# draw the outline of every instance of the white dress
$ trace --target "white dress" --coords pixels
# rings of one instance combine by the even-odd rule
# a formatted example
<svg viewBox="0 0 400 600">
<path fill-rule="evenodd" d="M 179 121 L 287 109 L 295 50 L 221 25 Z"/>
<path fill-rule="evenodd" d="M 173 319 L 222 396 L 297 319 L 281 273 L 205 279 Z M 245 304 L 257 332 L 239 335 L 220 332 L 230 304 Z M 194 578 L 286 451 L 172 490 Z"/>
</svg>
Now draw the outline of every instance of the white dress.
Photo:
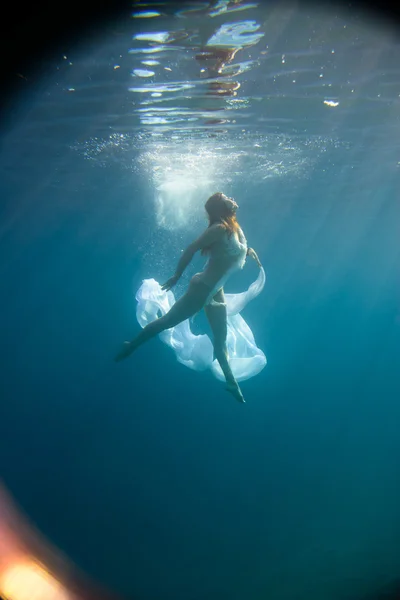
<svg viewBox="0 0 400 600">
<path fill-rule="evenodd" d="M 249 302 L 260 294 L 265 284 L 265 273 L 262 267 L 257 278 L 245 292 L 234 294 L 225 294 L 227 313 L 227 345 L 230 365 L 235 378 L 239 381 L 248 379 L 259 373 L 265 366 L 267 362 L 265 355 L 257 346 L 252 332 L 240 313 Z M 189 318 L 173 328 L 167 329 L 159 334 L 160 339 L 174 350 L 178 361 L 188 367 L 199 371 L 209 369 L 220 381 L 225 379 L 218 362 L 214 358 L 213 346 L 211 340 L 207 334 L 194 335 L 191 330 Z M 168 312 L 175 302 L 173 291 L 163 291 L 159 283 L 153 279 L 145 279 L 136 294 L 137 306 L 136 313 L 139 324 L 144 327 L 149 323 Z M 208 284 L 211 290 L 206 302 L 212 304 L 214 295 L 222 287 L 233 272 L 242 268 L 246 260 L 247 244 L 245 238 L 239 239 L 232 237 L 222 241 L 224 247 L 220 248 L 230 265 L 226 272 L 216 282 L 209 278 L 213 271 L 208 268 L 214 256 L 211 255 L 204 271 L 194 276 Z"/>
</svg>

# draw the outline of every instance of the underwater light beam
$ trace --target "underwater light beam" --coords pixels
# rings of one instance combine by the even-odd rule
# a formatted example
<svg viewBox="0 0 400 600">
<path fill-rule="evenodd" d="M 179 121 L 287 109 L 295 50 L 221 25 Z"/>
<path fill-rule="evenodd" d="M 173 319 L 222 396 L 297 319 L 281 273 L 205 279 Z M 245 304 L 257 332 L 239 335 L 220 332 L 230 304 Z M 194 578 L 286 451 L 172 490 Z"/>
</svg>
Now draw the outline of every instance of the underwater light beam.
<svg viewBox="0 0 400 600">
<path fill-rule="evenodd" d="M 148 150 L 141 155 L 140 162 L 144 168 L 151 171 L 153 180 L 155 216 L 158 227 L 171 231 L 186 229 L 199 220 L 203 214 L 205 201 L 209 195 L 222 188 L 226 189 L 226 181 L 231 170 L 233 162 L 237 160 L 237 155 L 220 153 L 216 150 L 187 145 L 182 152 L 182 142 L 178 148 L 174 143 L 169 146 L 162 144 L 149 145 Z"/>
</svg>

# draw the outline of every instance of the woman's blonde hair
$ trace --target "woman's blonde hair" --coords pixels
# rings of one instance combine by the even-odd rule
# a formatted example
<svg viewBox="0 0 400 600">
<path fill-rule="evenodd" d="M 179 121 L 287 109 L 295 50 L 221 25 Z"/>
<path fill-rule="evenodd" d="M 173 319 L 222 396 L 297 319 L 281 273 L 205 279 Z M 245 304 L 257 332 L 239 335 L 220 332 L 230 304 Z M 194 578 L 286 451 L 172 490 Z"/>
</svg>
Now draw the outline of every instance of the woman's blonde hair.
<svg viewBox="0 0 400 600">
<path fill-rule="evenodd" d="M 207 212 L 210 226 L 216 223 L 219 223 L 223 225 L 227 232 L 229 237 L 233 234 L 239 232 L 240 226 L 237 220 L 236 214 L 227 204 L 224 200 L 224 194 L 221 192 L 217 192 L 208 198 L 205 204 L 205 208 Z M 209 248 L 204 248 L 201 254 L 205 254 L 209 252 Z"/>
<path fill-rule="evenodd" d="M 236 213 L 230 209 L 224 200 L 224 194 L 221 192 L 217 192 L 208 198 L 205 204 L 205 208 L 209 218 L 209 225 L 219 222 L 224 225 L 229 235 L 239 231 L 240 227 L 236 217 Z"/>
</svg>

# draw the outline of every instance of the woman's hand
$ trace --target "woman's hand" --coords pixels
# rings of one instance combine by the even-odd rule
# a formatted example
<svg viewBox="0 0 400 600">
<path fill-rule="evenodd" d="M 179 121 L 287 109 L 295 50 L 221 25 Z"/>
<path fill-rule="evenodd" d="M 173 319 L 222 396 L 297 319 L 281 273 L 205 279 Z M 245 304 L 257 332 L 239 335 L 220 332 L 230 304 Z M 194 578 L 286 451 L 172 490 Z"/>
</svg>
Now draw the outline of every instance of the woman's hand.
<svg viewBox="0 0 400 600">
<path fill-rule="evenodd" d="M 175 274 L 174 276 L 173 276 L 169 279 L 165 283 L 161 285 L 161 289 L 164 291 L 168 291 L 176 284 L 179 279 L 179 276 Z"/>
<path fill-rule="evenodd" d="M 262 268 L 262 265 L 258 257 L 258 256 L 254 250 L 255 249 L 253 249 L 249 247 L 247 250 L 247 255 L 249 256 L 258 264 L 259 268 Z"/>
</svg>

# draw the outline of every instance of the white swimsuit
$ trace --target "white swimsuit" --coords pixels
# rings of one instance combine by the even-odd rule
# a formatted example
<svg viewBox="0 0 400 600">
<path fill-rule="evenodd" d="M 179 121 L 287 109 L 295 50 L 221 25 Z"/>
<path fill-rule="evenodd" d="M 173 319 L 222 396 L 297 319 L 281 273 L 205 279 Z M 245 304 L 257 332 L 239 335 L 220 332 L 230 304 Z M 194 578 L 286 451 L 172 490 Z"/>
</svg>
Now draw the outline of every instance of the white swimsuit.
<svg viewBox="0 0 400 600">
<path fill-rule="evenodd" d="M 210 290 L 210 292 L 205 303 L 213 305 L 221 304 L 212 299 L 218 291 L 222 289 L 233 272 L 242 269 L 245 263 L 247 252 L 247 242 L 242 230 L 240 228 L 237 234 L 226 232 L 222 239 L 211 246 L 210 255 L 205 267 L 204 271 L 195 275 L 192 279 L 203 282 Z M 224 274 L 216 279 L 216 271 L 222 271 Z"/>
</svg>

